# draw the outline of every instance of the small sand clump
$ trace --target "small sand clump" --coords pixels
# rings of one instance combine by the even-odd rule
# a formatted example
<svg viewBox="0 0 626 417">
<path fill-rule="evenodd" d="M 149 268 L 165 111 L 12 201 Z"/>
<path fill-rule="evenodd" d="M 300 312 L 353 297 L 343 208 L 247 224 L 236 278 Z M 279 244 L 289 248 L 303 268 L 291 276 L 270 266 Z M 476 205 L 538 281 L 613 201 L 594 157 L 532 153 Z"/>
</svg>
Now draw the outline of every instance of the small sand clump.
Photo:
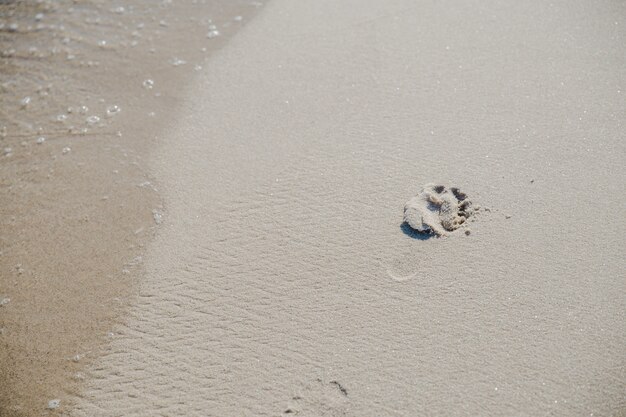
<svg viewBox="0 0 626 417">
<path fill-rule="evenodd" d="M 465 193 L 454 187 L 448 188 L 442 185 L 429 184 L 424 186 L 420 193 L 411 199 L 405 204 L 404 211 L 404 222 L 408 224 L 412 229 L 422 233 L 432 233 L 440 236 L 444 236 L 451 232 L 456 230 L 463 225 L 471 214 L 471 202 L 467 197 Z"/>
</svg>

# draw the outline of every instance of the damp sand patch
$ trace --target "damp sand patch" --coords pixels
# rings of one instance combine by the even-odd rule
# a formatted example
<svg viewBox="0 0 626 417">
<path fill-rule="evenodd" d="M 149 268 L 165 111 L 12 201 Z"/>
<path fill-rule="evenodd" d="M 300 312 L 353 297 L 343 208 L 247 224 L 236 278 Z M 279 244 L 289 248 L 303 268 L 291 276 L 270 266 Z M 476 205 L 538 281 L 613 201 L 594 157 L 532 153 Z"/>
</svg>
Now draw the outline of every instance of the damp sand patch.
<svg viewBox="0 0 626 417">
<path fill-rule="evenodd" d="M 135 299 L 143 272 L 141 256 L 155 234 L 164 212 L 148 160 L 162 133 L 190 93 L 186 86 L 212 57 L 255 14 L 258 6 L 243 2 L 213 0 L 209 2 L 129 0 L 116 4 L 106 0 L 0 0 L 0 236 L 0 415 L 35 416 L 51 413 L 70 413 L 85 387 L 93 364 L 108 347 L 110 331 L 125 320 L 129 305 Z M 94 353 L 75 362 L 87 352 Z"/>
<path fill-rule="evenodd" d="M 405 204 L 404 211 L 404 222 L 417 232 L 425 234 L 432 234 L 438 236 L 445 236 L 461 228 L 466 225 L 469 218 L 475 211 L 468 196 L 459 189 L 455 187 L 447 187 L 443 185 L 427 184 L 423 188 L 416 196 L 412 198 Z"/>
</svg>

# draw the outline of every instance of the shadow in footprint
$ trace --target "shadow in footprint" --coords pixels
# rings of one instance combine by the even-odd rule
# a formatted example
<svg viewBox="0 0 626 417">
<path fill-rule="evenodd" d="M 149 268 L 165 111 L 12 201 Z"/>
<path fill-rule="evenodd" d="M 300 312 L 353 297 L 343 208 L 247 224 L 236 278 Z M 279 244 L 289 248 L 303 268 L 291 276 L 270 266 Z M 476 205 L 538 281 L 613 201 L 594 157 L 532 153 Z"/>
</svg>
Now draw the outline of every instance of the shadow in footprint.
<svg viewBox="0 0 626 417">
<path fill-rule="evenodd" d="M 426 240 L 430 239 L 434 237 L 434 234 L 431 233 L 419 232 L 410 227 L 406 222 L 403 222 L 400 226 L 401 229 L 404 234 L 414 239 L 419 240 Z"/>
</svg>

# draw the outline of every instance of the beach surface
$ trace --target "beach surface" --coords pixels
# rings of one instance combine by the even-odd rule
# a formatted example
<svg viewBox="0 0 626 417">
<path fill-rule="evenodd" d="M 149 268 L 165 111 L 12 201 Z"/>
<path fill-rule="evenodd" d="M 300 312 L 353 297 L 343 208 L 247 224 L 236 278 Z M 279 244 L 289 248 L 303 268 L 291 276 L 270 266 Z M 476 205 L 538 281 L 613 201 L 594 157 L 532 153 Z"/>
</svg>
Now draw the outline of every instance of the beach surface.
<svg viewBox="0 0 626 417">
<path fill-rule="evenodd" d="M 68 408 L 50 412 L 81 416 L 475 416 L 624 416 L 626 412 L 626 282 L 624 250 L 626 246 L 624 97 L 626 85 L 626 12 L 621 2 L 544 1 L 272 0 L 177 90 L 179 99 L 141 159 L 159 198 L 158 227 L 141 254 L 141 273 L 109 337 L 83 372 L 85 379 Z M 414 233 L 403 224 L 403 208 L 428 184 L 458 187 L 471 201 L 474 212 L 462 227 L 441 237 Z"/>
<path fill-rule="evenodd" d="M 76 415 L 404 416 L 409 415 L 611 416 L 624 414 L 626 385 L 625 266 L 624 159 L 625 14 L 618 2 L 469 1 L 273 1 L 197 74 L 176 121 L 166 128 L 150 162 L 164 199 L 163 224 L 145 256 L 146 274 L 128 319 L 94 369 Z M 480 209 L 464 229 L 441 238 L 426 238 L 401 227 L 403 206 L 428 183 L 458 186 Z"/>
<path fill-rule="evenodd" d="M 251 18 L 259 7 L 249 2 L 180 0 L 174 3 L 169 1 L 135 0 L 113 5 L 109 0 L 43 0 L 39 1 L 0 2 L 0 416 L 35 416 L 64 413 L 72 409 L 72 400 L 82 389 L 86 377 L 83 370 L 100 356 L 100 350 L 114 336 L 113 325 L 124 320 L 126 308 L 135 297 L 142 272 L 142 256 L 161 219 L 162 201 L 147 162 L 149 152 L 154 146 L 162 129 L 169 125 L 186 93 L 184 87 L 203 66 L 208 58 Z"/>
</svg>

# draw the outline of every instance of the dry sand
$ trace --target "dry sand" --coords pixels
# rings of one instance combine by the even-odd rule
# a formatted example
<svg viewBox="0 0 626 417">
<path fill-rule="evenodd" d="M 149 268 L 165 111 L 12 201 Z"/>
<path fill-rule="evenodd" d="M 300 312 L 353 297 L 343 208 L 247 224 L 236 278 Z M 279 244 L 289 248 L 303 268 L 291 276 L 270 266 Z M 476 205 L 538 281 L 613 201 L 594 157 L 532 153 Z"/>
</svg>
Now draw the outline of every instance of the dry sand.
<svg viewBox="0 0 626 417">
<path fill-rule="evenodd" d="M 626 347 L 624 163 L 625 10 L 618 2 L 469 1 L 273 0 L 197 73 L 185 90 L 174 120 L 163 129 L 146 165 L 163 199 L 163 220 L 144 257 L 145 272 L 124 324 L 117 325 L 103 355 L 93 361 L 71 415 L 352 416 L 539 416 L 617 416 L 626 413 Z M 426 238 L 401 227 L 404 204 L 430 182 L 458 185 L 481 210 L 469 225 L 444 238 Z"/>
<path fill-rule="evenodd" d="M 624 230 L 624 161 L 625 11 L 619 2 L 522 1 L 273 1 L 196 76 L 177 121 L 167 129 L 150 162 L 165 201 L 164 223 L 146 256 L 146 275 L 128 321 L 94 368 L 75 415 L 355 416 L 462 415 L 526 416 L 621 415 L 626 405 Z M 457 233 L 445 238 L 418 239 L 401 227 L 403 204 L 429 182 L 454 183 L 486 210 L 470 224 L 472 234 Z"/>
</svg>

